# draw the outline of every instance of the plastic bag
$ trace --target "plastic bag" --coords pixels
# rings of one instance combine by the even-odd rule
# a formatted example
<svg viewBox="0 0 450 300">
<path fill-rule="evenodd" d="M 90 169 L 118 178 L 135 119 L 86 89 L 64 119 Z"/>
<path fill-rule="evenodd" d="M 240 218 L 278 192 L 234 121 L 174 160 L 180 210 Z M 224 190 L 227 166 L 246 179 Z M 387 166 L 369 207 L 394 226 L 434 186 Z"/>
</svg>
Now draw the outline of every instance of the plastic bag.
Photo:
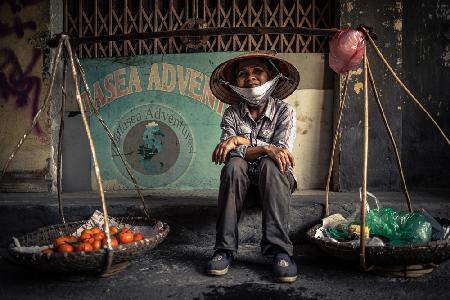
<svg viewBox="0 0 450 300">
<path fill-rule="evenodd" d="M 388 238 L 391 245 L 401 245 L 411 243 L 425 243 L 431 240 L 432 226 L 422 214 L 414 212 L 410 213 L 406 212 L 397 212 L 390 208 L 383 208 L 370 210 L 367 215 L 366 224 L 370 229 L 371 234 L 378 235 Z"/>
<path fill-rule="evenodd" d="M 330 42 L 329 65 L 335 72 L 340 73 L 344 73 L 350 70 L 356 69 L 361 62 L 362 58 L 364 54 L 365 44 L 365 35 L 361 31 L 350 29 L 345 29 L 343 30 L 339 30 L 333 37 Z"/>
<path fill-rule="evenodd" d="M 445 239 L 445 231 L 441 224 L 433 217 L 423 208 L 420 211 L 430 223 L 432 227 L 432 234 L 431 238 L 433 241 L 437 240 L 441 240 Z"/>
</svg>

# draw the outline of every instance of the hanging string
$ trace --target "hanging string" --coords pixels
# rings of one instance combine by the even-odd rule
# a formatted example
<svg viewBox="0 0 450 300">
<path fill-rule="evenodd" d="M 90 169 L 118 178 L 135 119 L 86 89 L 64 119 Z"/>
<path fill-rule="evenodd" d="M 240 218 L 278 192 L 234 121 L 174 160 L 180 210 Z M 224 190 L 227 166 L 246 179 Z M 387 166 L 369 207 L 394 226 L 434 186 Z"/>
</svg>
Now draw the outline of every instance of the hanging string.
<svg viewBox="0 0 450 300">
<path fill-rule="evenodd" d="M 383 119 L 384 124 L 389 135 L 391 143 L 393 147 L 395 152 L 397 165 L 399 170 L 406 199 L 409 211 L 412 212 L 412 208 L 411 201 L 406 184 L 405 178 L 402 166 L 398 149 L 391 129 L 389 125 L 381 102 L 377 91 L 371 70 L 370 65 L 368 60 L 367 62 L 367 66 L 369 77 L 370 82 L 374 96 L 375 97 L 378 109 Z"/>
<path fill-rule="evenodd" d="M 366 34 L 366 36 L 373 47 L 376 53 L 385 65 L 391 74 L 397 82 L 411 99 L 412 99 L 426 115 L 432 122 L 444 138 L 448 145 L 450 145 L 450 141 L 449 139 L 431 115 L 425 108 L 421 103 L 411 92 L 405 85 L 397 75 L 393 69 L 387 61 L 375 43 L 370 35 L 371 34 Z M 363 30 L 367 33 L 368 33 L 367 29 L 363 28 Z"/>
<path fill-rule="evenodd" d="M 149 210 L 146 208 L 145 201 L 140 188 L 134 176 L 131 171 L 127 162 L 119 148 L 109 128 L 104 120 L 101 116 L 99 112 L 92 99 L 92 95 L 88 86 L 84 70 L 81 65 L 75 53 L 75 59 L 77 68 L 80 72 L 82 81 L 88 96 L 89 101 L 95 115 L 103 127 L 112 143 L 114 149 L 121 159 L 122 163 L 123 163 L 128 174 L 134 185 L 136 191 L 141 200 L 144 212 L 147 218 L 150 218 Z"/>
</svg>

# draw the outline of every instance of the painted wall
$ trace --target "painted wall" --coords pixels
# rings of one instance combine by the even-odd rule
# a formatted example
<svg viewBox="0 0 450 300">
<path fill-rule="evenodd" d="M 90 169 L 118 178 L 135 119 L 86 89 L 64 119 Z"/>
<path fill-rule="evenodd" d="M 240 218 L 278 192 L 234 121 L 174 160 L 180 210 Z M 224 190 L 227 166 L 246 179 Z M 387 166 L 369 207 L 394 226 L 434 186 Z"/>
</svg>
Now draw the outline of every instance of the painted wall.
<svg viewBox="0 0 450 300">
<path fill-rule="evenodd" d="M 218 180 L 221 166 L 217 166 L 211 163 L 211 155 L 220 135 L 220 121 L 226 105 L 214 98 L 208 89 L 209 75 L 218 64 L 239 53 L 198 53 L 196 54 L 163 55 L 87 60 L 82 61 L 98 108 L 114 135 L 115 139 L 138 181 L 145 188 L 168 188 L 187 189 L 218 188 Z M 327 57 L 318 54 L 279 55 L 293 62 L 304 76 L 297 91 L 286 100 L 297 109 L 298 137 L 295 144 L 294 153 L 297 163 L 296 171 L 299 182 L 300 189 L 323 188 L 327 167 L 332 110 L 332 90 L 328 89 L 332 86 L 328 69 L 323 67 Z M 113 148 L 103 129 L 95 117 L 91 116 L 91 126 L 106 190 L 133 189 L 132 183 L 128 178 L 125 168 Z M 312 68 L 318 72 L 309 72 Z M 92 181 L 94 189 L 96 183 Z"/>
<path fill-rule="evenodd" d="M 402 22 L 403 8 L 402 1 L 366 1 L 344 0 L 340 3 L 341 18 L 340 27 L 356 27 L 362 24 L 371 25 L 378 36 L 377 44 L 396 72 L 402 77 Z M 363 114 L 363 73 L 362 65 L 359 69 L 351 72 L 345 110 L 342 119 L 342 133 L 339 148 L 338 166 L 334 176 L 335 188 L 342 191 L 355 190 L 361 186 L 362 168 Z M 395 155 L 375 102 L 369 92 L 369 151 L 368 174 L 368 190 L 400 190 L 400 177 L 395 161 Z M 390 126 L 396 139 L 399 149 L 403 152 L 402 141 L 402 114 L 404 107 L 404 96 L 372 49 L 368 46 L 368 57 L 380 97 Z M 343 88 L 344 76 L 340 77 L 340 85 L 337 90 L 341 92 Z"/>
<path fill-rule="evenodd" d="M 371 25 L 378 36 L 377 44 L 387 60 L 413 93 L 434 117 L 448 136 L 450 132 L 449 104 L 450 92 L 448 85 L 450 81 L 450 5 L 449 1 L 361 1 L 343 0 L 341 4 L 341 27 L 349 26 L 355 27 L 361 24 Z M 368 55 L 382 102 L 401 155 L 407 185 L 414 188 L 421 187 L 431 187 L 446 188 L 450 187 L 450 155 L 449 146 L 431 123 L 398 85 L 375 54 L 372 48 L 368 46 Z M 362 68 L 351 73 L 348 102 L 343 119 L 343 128 L 338 161 L 339 168 L 335 174 L 335 188 L 343 191 L 356 189 L 361 185 L 363 89 Z M 394 153 L 370 92 L 369 112 L 370 126 L 368 186 L 370 190 L 400 190 L 400 177 L 395 161 Z M 343 77 L 337 90 L 342 91 Z"/>
<path fill-rule="evenodd" d="M 403 25 L 403 57 L 404 77 L 413 94 L 417 96 L 435 119 L 446 134 L 450 137 L 450 1 L 420 1 L 414 0 L 404 2 Z M 405 162 L 405 171 L 408 184 L 419 187 L 450 187 L 450 148 L 438 131 L 417 107 L 409 99 L 405 102 L 402 119 L 403 145 L 402 157 Z"/>
<path fill-rule="evenodd" d="M 0 165 L 3 166 L 23 134 L 28 130 L 48 87 L 48 60 L 49 54 L 44 49 L 44 40 L 48 36 L 49 14 L 49 1 L 35 0 L 33 1 L 0 1 L 0 117 L 1 121 L 0 138 Z M 10 165 L 8 173 L 0 184 L 0 190 L 25 191 L 48 191 L 51 185 L 49 175 L 51 155 L 49 130 L 50 124 L 46 109 L 36 127 L 25 142 Z"/>
</svg>

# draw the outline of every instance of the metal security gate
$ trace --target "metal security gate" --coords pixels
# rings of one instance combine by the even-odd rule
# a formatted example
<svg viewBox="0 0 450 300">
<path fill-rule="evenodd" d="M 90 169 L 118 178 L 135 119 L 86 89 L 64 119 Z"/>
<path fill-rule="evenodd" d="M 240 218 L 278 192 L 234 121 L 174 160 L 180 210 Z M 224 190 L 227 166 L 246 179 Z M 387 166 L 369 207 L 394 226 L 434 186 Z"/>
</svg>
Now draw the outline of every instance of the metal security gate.
<svg viewBox="0 0 450 300">
<path fill-rule="evenodd" d="M 174 32 L 185 29 L 218 28 L 228 29 L 249 27 L 276 28 L 295 28 L 299 27 L 312 28 L 330 28 L 335 26 L 335 0 L 261 0 L 257 1 L 247 0 L 179 0 L 64 0 L 64 30 L 75 38 L 98 37 L 150 32 Z M 76 47 L 79 57 L 88 58 L 178 53 L 271 50 L 275 50 L 280 53 L 314 53 L 327 52 L 327 37 L 314 35 L 305 36 L 293 33 L 275 33 L 259 34 L 237 33 L 229 35 L 222 35 L 218 34 L 196 38 L 169 36 L 141 40 L 101 41 L 90 43 L 81 43 Z"/>
</svg>

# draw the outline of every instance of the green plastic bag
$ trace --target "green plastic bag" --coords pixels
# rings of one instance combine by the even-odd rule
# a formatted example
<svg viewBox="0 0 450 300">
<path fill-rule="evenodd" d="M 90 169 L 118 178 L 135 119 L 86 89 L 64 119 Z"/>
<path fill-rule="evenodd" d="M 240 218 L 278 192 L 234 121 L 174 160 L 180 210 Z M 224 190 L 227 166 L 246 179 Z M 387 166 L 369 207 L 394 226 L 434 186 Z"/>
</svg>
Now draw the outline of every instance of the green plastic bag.
<svg viewBox="0 0 450 300">
<path fill-rule="evenodd" d="M 366 225 L 369 227 L 371 235 L 379 235 L 388 238 L 391 245 L 400 245 L 412 243 L 425 243 L 431 240 L 432 226 L 422 214 L 414 212 L 413 213 L 403 212 L 397 212 L 391 208 L 380 208 L 378 209 L 373 209 L 368 212 L 366 220 Z"/>
<path fill-rule="evenodd" d="M 330 227 L 326 229 L 330 236 L 335 239 L 338 240 L 346 240 L 348 237 L 348 224 L 340 224 L 334 228 Z"/>
</svg>

